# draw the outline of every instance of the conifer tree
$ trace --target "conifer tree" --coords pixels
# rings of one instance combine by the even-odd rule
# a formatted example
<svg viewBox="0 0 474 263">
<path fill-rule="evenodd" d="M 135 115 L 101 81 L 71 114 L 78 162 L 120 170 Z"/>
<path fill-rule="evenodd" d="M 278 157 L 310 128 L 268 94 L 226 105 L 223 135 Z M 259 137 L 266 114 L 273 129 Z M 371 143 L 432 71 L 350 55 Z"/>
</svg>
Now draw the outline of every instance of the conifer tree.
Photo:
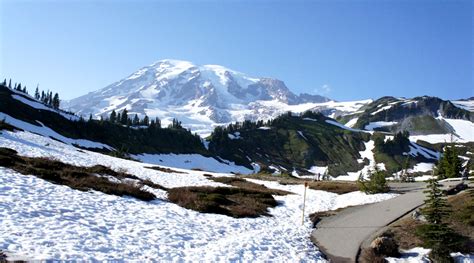
<svg viewBox="0 0 474 263">
<path fill-rule="evenodd" d="M 135 113 L 132 123 L 133 126 L 137 126 L 140 125 L 140 121 L 138 115 L 136 114 Z"/>
<path fill-rule="evenodd" d="M 432 250 L 429 256 L 437 262 L 452 262 L 452 258 L 450 256 L 450 252 L 454 252 L 462 241 L 462 237 L 457 234 L 448 226 L 444 220 L 451 212 L 450 207 L 443 195 L 442 191 L 439 184 L 436 179 L 431 179 L 428 184 L 427 188 L 429 188 L 423 192 L 427 195 L 425 201 L 425 207 L 421 210 L 428 223 L 417 227 L 416 234 L 421 237 L 425 247 L 431 248 Z"/>
<path fill-rule="evenodd" d="M 446 146 L 444 149 L 443 155 L 442 156 L 438 163 L 437 168 L 436 166 L 437 170 L 438 179 L 441 179 L 457 177 L 461 176 L 462 164 L 461 160 L 460 159 L 454 146 Z"/>
<path fill-rule="evenodd" d="M 34 94 L 35 99 L 39 100 L 40 99 L 39 86 L 38 84 L 35 91 L 35 96 Z"/>
<path fill-rule="evenodd" d="M 20 82 L 16 87 L 16 90 L 21 91 L 22 91 L 21 84 Z"/>
<path fill-rule="evenodd" d="M 109 121 L 112 123 L 115 123 L 116 121 L 117 116 L 115 110 L 113 110 L 110 115 Z"/>
<path fill-rule="evenodd" d="M 3 83 L 1 84 L 4 86 L 6 86 L 7 85 L 6 78 L 5 78 Z"/>
<path fill-rule="evenodd" d="M 41 99 L 40 97 L 41 102 L 46 103 L 46 96 L 44 91 L 42 91 L 41 94 Z"/>
<path fill-rule="evenodd" d="M 92 113 L 90 113 L 89 117 L 88 122 L 91 122 L 93 118 L 92 115 Z"/>
<path fill-rule="evenodd" d="M 161 121 L 157 116 L 155 119 L 155 124 L 158 129 L 162 128 L 161 127 Z"/>
<path fill-rule="evenodd" d="M 149 126 L 149 118 L 146 114 L 143 120 L 143 125 L 145 126 Z"/>
<path fill-rule="evenodd" d="M 389 191 L 389 188 L 386 181 L 386 175 L 385 171 L 380 170 L 376 165 L 373 170 L 373 172 L 369 170 L 368 173 L 369 180 L 368 181 L 364 180 L 364 179 L 361 173 L 357 182 L 357 183 L 361 191 L 362 191 L 368 194 L 385 193 Z"/>
<path fill-rule="evenodd" d="M 128 112 L 126 108 L 122 111 L 120 121 L 120 123 L 124 125 L 127 125 L 128 121 Z"/>
<path fill-rule="evenodd" d="M 11 77 L 9 80 L 8 88 L 12 89 L 11 81 Z"/>
<path fill-rule="evenodd" d="M 58 93 L 55 93 L 55 94 L 52 100 L 52 105 L 54 109 L 59 109 L 60 103 L 60 101 Z"/>
</svg>

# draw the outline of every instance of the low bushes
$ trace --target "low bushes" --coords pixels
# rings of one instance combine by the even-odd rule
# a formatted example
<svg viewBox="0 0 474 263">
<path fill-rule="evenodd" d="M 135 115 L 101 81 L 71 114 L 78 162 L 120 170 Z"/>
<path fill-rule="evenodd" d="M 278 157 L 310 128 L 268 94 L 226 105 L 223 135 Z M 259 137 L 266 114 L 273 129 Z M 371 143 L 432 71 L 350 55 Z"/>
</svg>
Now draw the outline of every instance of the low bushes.
<svg viewBox="0 0 474 263">
<path fill-rule="evenodd" d="M 235 177 L 211 177 L 210 179 L 216 182 L 218 182 L 230 185 L 236 187 L 254 191 L 257 192 L 263 193 L 267 193 L 273 195 L 283 195 L 292 194 L 292 193 L 287 191 L 275 189 L 271 189 L 259 184 L 254 183 L 241 178 Z"/>
<path fill-rule="evenodd" d="M 117 172 L 105 166 L 97 165 L 90 167 L 81 167 L 63 163 L 59 161 L 46 158 L 35 158 L 18 156 L 16 151 L 6 148 L 0 148 L 0 165 L 14 170 L 23 174 L 36 176 L 40 178 L 56 184 L 66 185 L 74 189 L 83 191 L 94 190 L 113 195 L 122 196 L 130 196 L 145 201 L 153 200 L 157 197 L 148 191 L 142 190 L 140 185 L 130 182 L 113 182 L 102 176 L 111 176 L 118 179 L 128 179 L 141 180 L 137 177 L 123 172 Z"/>
<path fill-rule="evenodd" d="M 205 213 L 214 213 L 226 215 L 237 218 L 250 217 L 254 218 L 263 215 L 269 216 L 267 208 L 276 206 L 277 202 L 270 193 L 265 193 L 260 191 L 241 188 L 215 187 L 201 186 L 203 187 L 184 187 L 172 188 L 168 190 L 168 199 L 172 202 L 186 208 Z"/>
</svg>

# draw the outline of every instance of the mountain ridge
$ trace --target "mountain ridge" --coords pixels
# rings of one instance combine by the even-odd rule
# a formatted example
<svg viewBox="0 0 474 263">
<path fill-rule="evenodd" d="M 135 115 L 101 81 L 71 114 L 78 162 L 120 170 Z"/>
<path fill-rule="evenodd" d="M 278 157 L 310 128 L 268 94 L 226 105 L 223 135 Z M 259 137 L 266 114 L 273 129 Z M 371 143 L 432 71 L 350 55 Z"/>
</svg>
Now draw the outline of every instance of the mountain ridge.
<svg viewBox="0 0 474 263">
<path fill-rule="evenodd" d="M 165 124 L 173 118 L 183 119 L 184 125 L 189 123 L 189 127 L 198 132 L 203 129 L 210 133 L 216 124 L 225 124 L 246 119 L 256 120 L 260 118 L 269 119 L 283 113 L 292 106 L 308 103 L 326 102 L 331 101 L 326 97 L 304 93 L 297 95 L 290 90 L 283 81 L 273 78 L 263 77 L 255 78 L 234 70 L 218 65 L 196 65 L 188 61 L 167 59 L 157 61 L 136 71 L 128 76 L 101 89 L 68 101 L 64 104 L 67 108 L 79 114 L 87 115 L 91 113 L 97 117 L 108 115 L 113 110 L 119 111 L 125 108 L 131 113 L 141 116 L 160 117 Z M 267 102 L 279 103 L 278 108 L 274 107 L 264 107 Z M 264 108 L 263 112 L 259 109 Z"/>
</svg>

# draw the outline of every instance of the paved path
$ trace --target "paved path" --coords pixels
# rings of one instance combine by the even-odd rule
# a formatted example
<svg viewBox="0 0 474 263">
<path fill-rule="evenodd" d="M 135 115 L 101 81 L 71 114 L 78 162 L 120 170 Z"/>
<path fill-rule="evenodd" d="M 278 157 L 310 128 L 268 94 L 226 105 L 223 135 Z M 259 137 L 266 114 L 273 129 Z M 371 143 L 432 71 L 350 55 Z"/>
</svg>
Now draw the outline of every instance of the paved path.
<svg viewBox="0 0 474 263">
<path fill-rule="evenodd" d="M 399 196 L 379 203 L 347 208 L 333 216 L 323 218 L 312 233 L 312 239 L 327 257 L 333 262 L 355 262 L 360 245 L 364 240 L 381 228 L 389 224 L 419 206 L 423 204 L 424 196 L 422 191 L 426 188 L 424 183 L 392 184 L 392 189 L 405 192 Z"/>
<path fill-rule="evenodd" d="M 423 192 L 426 188 L 426 183 L 420 182 L 414 183 L 391 183 L 390 186 L 393 191 L 402 193 L 401 195 L 385 201 L 377 203 L 347 208 L 333 216 L 323 218 L 318 224 L 312 233 L 311 238 L 326 256 L 333 262 L 355 262 L 361 244 L 379 230 L 420 206 L 424 203 L 425 196 Z M 442 182 L 443 187 L 449 187 L 461 182 Z"/>
</svg>

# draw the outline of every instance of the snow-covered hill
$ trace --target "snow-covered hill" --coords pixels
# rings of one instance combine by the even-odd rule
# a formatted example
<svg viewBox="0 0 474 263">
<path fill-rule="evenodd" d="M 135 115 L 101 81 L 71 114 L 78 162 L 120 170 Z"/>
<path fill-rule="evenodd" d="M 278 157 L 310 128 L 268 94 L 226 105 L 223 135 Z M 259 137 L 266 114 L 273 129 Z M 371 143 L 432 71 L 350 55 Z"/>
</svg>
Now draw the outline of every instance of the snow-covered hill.
<svg viewBox="0 0 474 263">
<path fill-rule="evenodd" d="M 460 142 L 467 142 L 474 141 L 474 115 L 472 111 L 472 100 L 448 101 L 435 97 L 424 96 L 407 99 L 408 98 L 383 97 L 365 106 L 358 112 L 342 116 L 337 119 L 341 122 L 346 124 L 346 126 L 370 131 L 375 130 L 390 132 L 394 133 L 400 131 L 409 131 L 411 135 L 412 139 L 418 139 L 433 143 L 440 143 L 453 141 Z"/>
<path fill-rule="evenodd" d="M 217 65 L 196 65 L 186 61 L 172 60 L 161 60 L 143 68 L 125 78 L 102 89 L 64 103 L 65 107 L 72 111 L 85 116 L 92 112 L 95 116 L 109 115 L 112 110 L 120 111 L 126 108 L 130 114 L 137 114 L 142 118 L 145 114 L 151 117 L 159 117 L 165 126 L 174 118 L 178 118 L 185 126 L 201 134 L 208 134 L 212 131 L 214 126 L 245 120 L 270 119 L 288 111 L 301 112 L 308 110 L 317 110 L 333 116 L 355 112 L 362 106 L 368 104 L 371 100 L 338 103 L 321 96 L 306 94 L 296 95 L 288 89 L 283 81 L 271 78 L 257 78 Z"/>
<path fill-rule="evenodd" d="M 148 202 L 128 197 L 109 195 L 96 191 L 79 191 L 63 185 L 54 184 L 33 175 L 24 175 L 7 168 L 0 167 L 0 198 L 1 202 L 0 217 L 0 252 L 5 252 L 10 260 L 43 261 L 152 261 L 157 260 L 174 261 L 241 261 L 245 262 L 264 261 L 300 261 L 325 262 L 319 250 L 309 239 L 312 223 L 307 215 L 314 212 L 332 210 L 343 207 L 377 202 L 391 198 L 396 194 L 385 194 L 367 195 L 360 192 L 354 192 L 340 195 L 323 191 L 307 189 L 306 215 L 301 226 L 301 202 L 304 188 L 300 185 L 281 185 L 277 182 L 257 181 L 269 187 L 289 191 L 293 194 L 275 196 L 279 205 L 268 210 L 270 215 L 256 218 L 235 218 L 218 214 L 201 213 L 181 207 L 169 201 L 165 190 L 151 189 L 158 198 Z M 50 138 L 22 131 L 14 132 L 0 131 L 0 146 L 16 150 L 21 156 L 50 158 L 73 165 L 90 166 L 97 164 L 104 165 L 116 171 L 124 171 L 167 187 L 194 186 L 227 186 L 207 179 L 206 173 L 215 176 L 234 176 L 230 174 L 223 174 L 172 168 L 179 171 L 166 172 L 145 168 L 152 165 L 118 158 L 77 148 Z"/>
</svg>

